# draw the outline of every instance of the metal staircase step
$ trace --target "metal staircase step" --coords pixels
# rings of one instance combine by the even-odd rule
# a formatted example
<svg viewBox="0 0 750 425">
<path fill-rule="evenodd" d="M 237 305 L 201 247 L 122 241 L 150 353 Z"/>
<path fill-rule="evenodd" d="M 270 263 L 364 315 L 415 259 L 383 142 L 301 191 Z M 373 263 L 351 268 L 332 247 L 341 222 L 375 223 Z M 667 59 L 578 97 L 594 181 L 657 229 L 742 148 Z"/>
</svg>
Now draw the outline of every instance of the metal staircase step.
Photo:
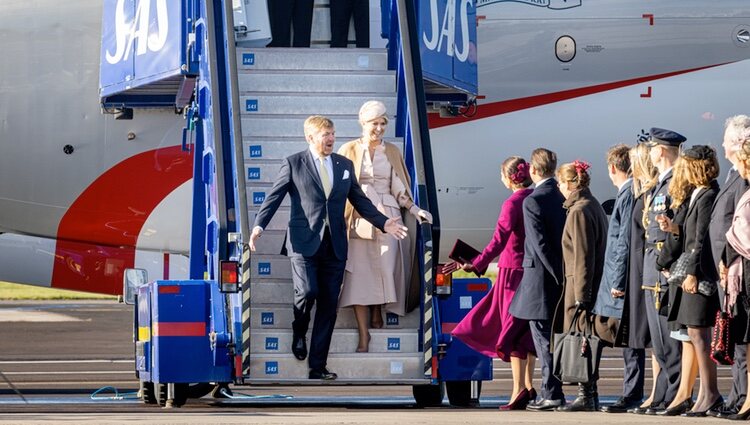
<svg viewBox="0 0 750 425">
<path fill-rule="evenodd" d="M 369 346 L 369 353 L 418 353 L 418 329 L 402 329 L 398 330 L 388 329 L 370 329 L 371 340 Z M 291 329 L 272 329 L 270 330 L 256 330 L 250 334 L 251 346 L 251 354 L 291 354 L 292 334 Z M 333 332 L 329 353 L 349 353 L 353 354 L 358 344 L 359 337 L 356 329 L 338 329 Z M 307 340 L 309 345 L 312 331 L 308 331 Z"/>
<path fill-rule="evenodd" d="M 396 95 L 392 93 L 363 93 L 351 94 L 329 93 L 316 93 L 302 92 L 298 93 L 278 92 L 255 92 L 240 93 L 240 103 L 243 107 L 243 114 L 276 114 L 281 115 L 294 114 L 315 115 L 328 115 L 357 114 L 362 105 L 369 100 L 378 100 L 383 102 L 391 115 L 396 112 Z"/>
<path fill-rule="evenodd" d="M 340 93 L 375 93 L 395 92 L 395 74 L 391 71 L 368 71 L 364 72 L 346 71 L 298 71 L 284 70 L 282 71 L 254 71 L 242 72 L 238 74 L 238 86 L 241 92 L 250 91 L 285 92 L 317 92 Z"/>
<path fill-rule="evenodd" d="M 308 117 L 308 115 L 282 115 L 253 114 L 241 116 L 241 125 L 243 138 L 252 137 L 297 137 L 301 140 L 305 140 L 303 126 L 304 122 Z M 336 138 L 341 141 L 347 141 L 360 137 L 362 130 L 357 115 L 327 115 L 334 123 L 336 134 Z M 395 136 L 395 126 L 387 126 L 384 138 L 388 139 Z"/>
<path fill-rule="evenodd" d="M 247 49 L 239 48 L 237 54 L 238 70 L 329 70 L 352 71 L 375 70 L 382 71 L 387 70 L 387 51 L 383 49 L 357 49 L 353 48 L 341 49 L 276 48 L 253 48 Z"/>
<path fill-rule="evenodd" d="M 375 381 L 394 381 L 423 378 L 423 369 L 422 354 L 386 353 L 342 353 L 328 355 L 327 368 L 339 376 L 339 380 L 354 379 L 371 379 Z M 309 371 L 307 360 L 299 361 L 290 354 L 252 354 L 250 358 L 250 380 L 268 378 L 278 381 L 284 379 L 294 379 L 307 380 Z"/>
<path fill-rule="evenodd" d="M 276 212 L 271 220 L 264 230 L 269 231 L 286 231 L 288 225 L 290 214 L 290 207 L 280 207 Z M 251 224 L 255 222 L 255 219 L 257 215 L 259 208 L 253 208 L 249 210 L 249 221 Z"/>
<path fill-rule="evenodd" d="M 269 255 L 256 254 L 251 254 L 251 277 L 252 281 L 257 281 L 260 279 L 291 279 L 291 263 L 288 257 L 276 254 Z M 280 287 L 276 289 L 279 291 L 290 290 L 287 287 Z"/>
<path fill-rule="evenodd" d="M 251 291 L 251 329 L 256 330 L 287 329 L 291 329 L 293 318 L 293 313 L 292 304 L 262 304 L 256 301 Z M 420 326 L 419 311 L 415 310 L 403 317 L 390 313 L 386 313 L 384 319 L 384 329 L 418 329 Z M 339 308 L 335 327 L 338 329 L 356 329 L 357 324 L 352 308 Z M 278 286 L 285 287 L 286 283 L 277 283 Z M 314 316 L 315 306 L 312 313 Z"/>
<path fill-rule="evenodd" d="M 280 162 L 286 157 L 309 148 L 309 144 L 305 141 L 303 137 L 250 137 L 243 139 L 243 150 L 246 167 L 257 162 L 267 163 Z M 394 144 L 403 152 L 403 138 L 399 137 L 390 137 L 385 140 Z M 340 147 L 345 143 L 354 139 L 349 139 L 341 137 L 337 137 L 337 141 L 334 146 L 334 152 L 337 152 Z"/>
<path fill-rule="evenodd" d="M 263 232 L 262 237 L 257 240 L 255 244 L 256 246 L 256 250 L 254 254 L 280 254 L 286 231 L 274 230 L 267 230 Z"/>
</svg>

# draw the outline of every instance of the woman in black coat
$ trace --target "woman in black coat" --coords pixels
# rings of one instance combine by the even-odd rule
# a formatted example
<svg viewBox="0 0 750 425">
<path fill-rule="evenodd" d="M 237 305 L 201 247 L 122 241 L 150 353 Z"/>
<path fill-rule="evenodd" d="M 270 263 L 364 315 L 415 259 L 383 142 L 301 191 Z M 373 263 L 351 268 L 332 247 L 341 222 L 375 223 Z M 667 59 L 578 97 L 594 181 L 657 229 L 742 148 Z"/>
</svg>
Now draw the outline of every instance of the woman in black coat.
<svg viewBox="0 0 750 425">
<path fill-rule="evenodd" d="M 699 396 L 688 416 L 705 416 L 707 411 L 720 409 L 723 404 L 723 399 L 718 391 L 716 366 L 710 357 L 710 329 L 714 325 L 716 313 L 719 308 L 718 296 L 714 290 L 712 294 L 698 293 L 699 282 L 705 282 L 709 285 L 718 280 L 714 267 L 710 264 L 701 262 L 703 249 L 710 249 L 710 243 L 704 243 L 710 221 L 713 202 L 719 190 L 716 178 L 719 173 L 719 166 L 714 149 L 708 146 L 698 145 L 682 152 L 674 173 L 669 189 L 672 202 L 671 208 L 677 211 L 674 222 L 666 216 L 659 216 L 660 229 L 673 233 L 673 239 L 666 244 L 680 241 L 683 255 L 687 255 L 687 276 L 681 284 L 670 285 L 670 301 L 668 319 L 686 328 L 692 347 L 687 344 L 683 345 L 683 362 L 686 357 L 685 348 L 692 349 L 698 365 L 698 371 L 701 378 Z M 673 413 L 687 411 L 691 403 L 690 396 L 683 401 L 675 400 L 667 411 Z M 660 256 L 659 265 L 667 266 Z"/>
</svg>

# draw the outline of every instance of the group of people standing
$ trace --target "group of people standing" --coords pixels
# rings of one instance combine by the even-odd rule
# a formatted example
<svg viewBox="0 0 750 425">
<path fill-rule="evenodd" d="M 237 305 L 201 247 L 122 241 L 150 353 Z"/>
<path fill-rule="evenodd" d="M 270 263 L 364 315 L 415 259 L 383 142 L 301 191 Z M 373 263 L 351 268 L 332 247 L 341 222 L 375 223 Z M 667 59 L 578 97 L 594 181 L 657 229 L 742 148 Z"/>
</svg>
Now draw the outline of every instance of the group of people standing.
<svg viewBox="0 0 750 425">
<path fill-rule="evenodd" d="M 272 40 L 268 47 L 310 47 L 314 5 L 314 0 L 269 0 L 268 3 Z M 350 22 L 353 18 L 357 48 L 369 48 L 370 43 L 369 12 L 369 0 L 330 0 L 330 22 L 331 38 L 330 47 L 347 48 Z"/>
<path fill-rule="evenodd" d="M 605 345 L 623 347 L 624 368 L 623 395 L 612 405 L 600 407 L 603 412 L 675 416 L 712 416 L 740 419 L 750 418 L 750 401 L 746 400 L 748 377 L 745 357 L 750 336 L 749 320 L 750 198 L 750 117 L 742 115 L 727 119 L 723 145 L 724 153 L 732 166 L 722 187 L 718 185 L 719 165 L 715 148 L 703 145 L 685 147 L 686 138 L 673 131 L 653 127 L 634 147 L 619 144 L 609 149 L 606 161 L 609 178 L 618 191 L 610 219 L 589 189 L 590 165 L 580 160 L 557 167 L 556 154 L 542 147 L 533 151 L 529 163 L 517 156 L 506 159 L 501 167 L 501 180 L 514 193 L 503 203 L 493 238 L 481 253 L 468 264 L 449 263 L 443 270 L 481 271 L 499 254 L 497 281 L 491 291 L 467 315 L 452 334 L 479 352 L 510 362 L 514 383 L 509 403 L 500 410 L 600 411 L 596 370 L 587 384 L 579 384 L 577 397 L 570 403 L 566 402 L 561 382 L 553 375 L 552 335 L 577 327 L 582 330 L 589 326 Z M 737 344 L 734 357 L 732 392 L 726 403 L 717 388 L 717 369 L 710 352 L 711 331 L 720 308 L 734 316 L 730 335 Z M 652 348 L 653 388 L 644 401 L 645 349 Z M 532 383 L 534 364 L 538 357 L 542 376 L 539 399 Z M 698 395 L 692 398 L 697 376 L 701 376 Z M 591 355 L 601 357 L 601 348 Z"/>
</svg>

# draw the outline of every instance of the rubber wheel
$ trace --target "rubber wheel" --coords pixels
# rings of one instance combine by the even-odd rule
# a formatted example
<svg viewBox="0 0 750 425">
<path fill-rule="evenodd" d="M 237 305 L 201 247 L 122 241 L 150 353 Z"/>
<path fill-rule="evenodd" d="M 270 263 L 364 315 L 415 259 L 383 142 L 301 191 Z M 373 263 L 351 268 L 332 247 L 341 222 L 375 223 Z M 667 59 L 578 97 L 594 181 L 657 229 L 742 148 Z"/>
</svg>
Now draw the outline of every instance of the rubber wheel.
<svg viewBox="0 0 750 425">
<path fill-rule="evenodd" d="M 174 383 L 174 397 L 172 405 L 174 407 L 179 407 L 185 404 L 187 400 L 189 391 L 189 384 L 183 383 Z M 168 394 L 167 384 L 157 384 L 157 399 L 159 406 L 164 407 L 166 406 L 167 398 Z"/>
<path fill-rule="evenodd" d="M 157 398 L 154 390 L 154 386 L 153 382 L 146 382 L 140 381 L 141 400 L 146 404 L 157 404 Z"/>
<path fill-rule="evenodd" d="M 478 396 L 475 400 L 471 398 L 471 381 L 446 381 L 446 390 L 449 402 L 452 406 L 459 407 L 468 407 L 477 406 L 479 402 L 478 398 L 481 393 L 481 381 L 477 382 L 479 386 L 478 391 Z"/>
<path fill-rule="evenodd" d="M 445 386 L 443 382 L 437 385 L 413 385 L 413 394 L 417 407 L 437 407 L 442 405 L 442 402 L 445 395 Z"/>
<path fill-rule="evenodd" d="M 207 383 L 199 383 L 195 384 L 190 384 L 188 390 L 188 398 L 193 399 L 198 399 L 212 392 L 216 386 L 215 384 Z"/>
</svg>

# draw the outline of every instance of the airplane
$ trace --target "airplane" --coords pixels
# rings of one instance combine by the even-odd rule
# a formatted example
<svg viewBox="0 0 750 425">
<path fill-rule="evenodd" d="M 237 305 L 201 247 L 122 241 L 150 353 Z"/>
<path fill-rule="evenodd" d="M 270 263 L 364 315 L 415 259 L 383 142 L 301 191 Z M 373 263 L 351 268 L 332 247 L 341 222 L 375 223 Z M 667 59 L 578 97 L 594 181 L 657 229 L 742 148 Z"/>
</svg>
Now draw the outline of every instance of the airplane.
<svg viewBox="0 0 750 425">
<path fill-rule="evenodd" d="M 616 194 L 604 170 L 605 149 L 616 143 L 633 144 L 639 131 L 653 126 L 673 129 L 687 136 L 689 144 L 710 144 L 720 149 L 724 119 L 748 110 L 741 94 L 750 90 L 750 5 L 739 0 L 628 1 L 602 0 L 462 0 L 448 3 L 476 3 L 478 31 L 474 60 L 478 63 L 479 93 L 476 106 L 468 105 L 454 118 L 430 114 L 430 134 L 441 224 L 441 257 L 445 256 L 457 236 L 478 248 L 491 238 L 500 204 L 508 194 L 499 182 L 499 165 L 510 155 L 528 156 L 536 146 L 557 151 L 559 164 L 581 158 L 593 164 L 592 192 L 603 202 Z M 146 268 L 151 279 L 187 277 L 190 218 L 192 154 L 180 148 L 183 115 L 171 109 L 137 110 L 129 121 L 100 109 L 98 89 L 102 3 L 76 0 L 66 2 L 9 0 L 0 16 L 0 47 L 6 58 L 0 69 L 0 280 L 100 293 L 121 294 L 123 269 L 133 267 Z"/>
</svg>

